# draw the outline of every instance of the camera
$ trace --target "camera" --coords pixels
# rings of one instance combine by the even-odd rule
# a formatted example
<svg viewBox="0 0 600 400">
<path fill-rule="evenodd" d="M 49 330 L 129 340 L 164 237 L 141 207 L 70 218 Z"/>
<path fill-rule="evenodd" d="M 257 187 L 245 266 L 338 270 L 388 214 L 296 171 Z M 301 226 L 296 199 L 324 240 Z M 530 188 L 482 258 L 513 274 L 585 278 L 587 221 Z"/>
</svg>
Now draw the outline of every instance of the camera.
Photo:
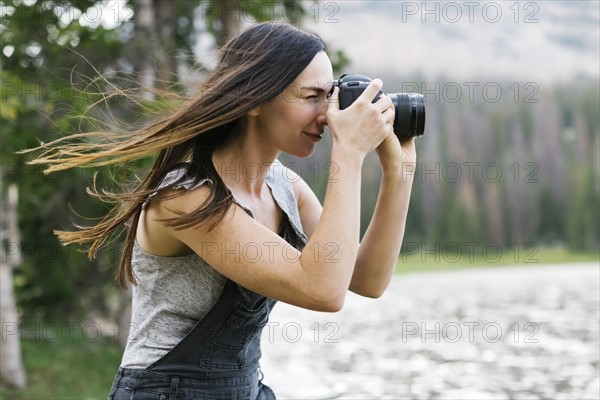
<svg viewBox="0 0 600 400">
<path fill-rule="evenodd" d="M 397 93 L 386 95 L 390 98 L 395 107 L 395 116 L 393 128 L 397 137 L 402 140 L 423 135 L 425 123 L 425 103 L 423 95 L 416 93 Z M 340 109 L 344 109 L 348 107 L 360 96 L 372 80 L 364 75 L 350 74 L 345 74 L 333 83 L 333 87 L 339 87 L 339 105 Z M 384 94 L 381 90 L 372 101 L 374 103 Z"/>
</svg>

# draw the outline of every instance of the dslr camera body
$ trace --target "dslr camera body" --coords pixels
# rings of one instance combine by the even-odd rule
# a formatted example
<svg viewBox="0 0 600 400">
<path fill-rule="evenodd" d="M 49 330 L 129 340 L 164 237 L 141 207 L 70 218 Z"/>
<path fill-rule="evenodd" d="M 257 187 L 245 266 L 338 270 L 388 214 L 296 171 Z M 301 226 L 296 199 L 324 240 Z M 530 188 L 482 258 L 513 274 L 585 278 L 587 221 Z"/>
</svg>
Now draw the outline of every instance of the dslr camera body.
<svg viewBox="0 0 600 400">
<path fill-rule="evenodd" d="M 393 94 L 387 94 L 390 98 L 395 107 L 395 116 L 393 128 L 396 135 L 400 140 L 404 140 L 423 135 L 425 123 L 425 103 L 423 95 L 416 93 L 397 93 Z M 364 91 L 371 81 L 371 79 L 363 75 L 351 74 L 344 74 L 339 79 L 334 81 L 333 87 L 339 87 L 339 106 L 342 110 L 350 106 Z M 384 94 L 381 90 L 372 101 L 374 103 Z"/>
</svg>

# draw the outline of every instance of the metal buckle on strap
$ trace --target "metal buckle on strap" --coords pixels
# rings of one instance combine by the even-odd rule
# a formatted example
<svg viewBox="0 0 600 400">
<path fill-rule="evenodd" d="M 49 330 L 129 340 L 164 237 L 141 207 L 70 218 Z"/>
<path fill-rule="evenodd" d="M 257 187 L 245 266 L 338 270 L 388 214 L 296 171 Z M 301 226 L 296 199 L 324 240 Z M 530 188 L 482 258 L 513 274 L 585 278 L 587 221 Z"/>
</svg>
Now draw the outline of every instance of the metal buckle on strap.
<svg viewBox="0 0 600 400">
<path fill-rule="evenodd" d="M 262 381 L 264 377 L 264 375 L 260 367 L 257 368 L 257 369 L 260 375 L 259 378 L 259 382 L 263 382 Z"/>
</svg>

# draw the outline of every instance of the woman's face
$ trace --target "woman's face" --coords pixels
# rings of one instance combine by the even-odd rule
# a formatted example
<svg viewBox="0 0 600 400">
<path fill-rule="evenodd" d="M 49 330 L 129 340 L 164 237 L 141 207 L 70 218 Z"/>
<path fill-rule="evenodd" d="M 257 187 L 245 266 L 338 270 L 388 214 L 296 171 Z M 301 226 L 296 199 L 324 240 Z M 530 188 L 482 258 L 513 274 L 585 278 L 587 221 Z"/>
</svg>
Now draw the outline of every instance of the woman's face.
<svg viewBox="0 0 600 400">
<path fill-rule="evenodd" d="M 271 144 L 279 150 L 298 157 L 308 157 L 313 153 L 317 142 L 321 139 L 326 122 L 325 116 L 328 105 L 327 95 L 331 87 L 333 79 L 332 65 L 326 53 L 322 51 L 317 53 L 311 62 L 302 72 L 295 81 L 273 100 L 260 106 L 257 122 L 259 133 L 265 144 Z"/>
</svg>

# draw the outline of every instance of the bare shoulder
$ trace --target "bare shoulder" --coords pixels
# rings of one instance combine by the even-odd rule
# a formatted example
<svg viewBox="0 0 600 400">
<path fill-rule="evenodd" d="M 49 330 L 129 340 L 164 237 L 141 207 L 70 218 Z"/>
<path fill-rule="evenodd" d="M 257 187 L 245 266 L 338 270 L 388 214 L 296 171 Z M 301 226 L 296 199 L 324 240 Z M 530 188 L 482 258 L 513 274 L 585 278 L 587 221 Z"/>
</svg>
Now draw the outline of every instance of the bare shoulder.
<svg viewBox="0 0 600 400">
<path fill-rule="evenodd" d="M 210 188 L 202 186 L 192 190 L 178 189 L 165 189 L 160 192 L 149 201 L 140 216 L 136 232 L 136 239 L 139 245 L 147 252 L 160 256 L 180 256 L 189 254 L 193 251 L 187 245 L 173 235 L 172 229 L 165 224 L 166 220 L 177 218 L 194 211 L 210 197 Z"/>
<path fill-rule="evenodd" d="M 160 192 L 150 203 L 150 209 L 153 209 L 159 218 L 171 218 L 181 216 L 192 212 L 198 209 L 204 202 L 208 200 L 211 195 L 211 189 L 209 185 L 202 185 L 193 189 L 167 189 Z"/>
</svg>

